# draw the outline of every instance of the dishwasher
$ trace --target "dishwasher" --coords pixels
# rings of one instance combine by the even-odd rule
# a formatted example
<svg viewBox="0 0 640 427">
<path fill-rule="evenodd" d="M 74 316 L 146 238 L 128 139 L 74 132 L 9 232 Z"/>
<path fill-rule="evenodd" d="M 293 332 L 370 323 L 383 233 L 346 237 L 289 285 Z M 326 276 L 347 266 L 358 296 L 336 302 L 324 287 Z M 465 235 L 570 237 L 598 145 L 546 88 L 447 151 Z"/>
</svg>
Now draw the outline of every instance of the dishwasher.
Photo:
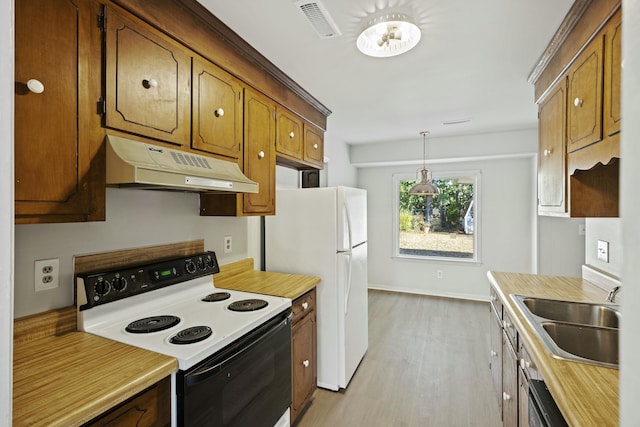
<svg viewBox="0 0 640 427">
<path fill-rule="evenodd" d="M 528 407 L 529 423 L 530 427 L 563 427 L 568 426 L 544 382 L 544 381 L 532 379 L 529 382 L 529 400 Z"/>
</svg>

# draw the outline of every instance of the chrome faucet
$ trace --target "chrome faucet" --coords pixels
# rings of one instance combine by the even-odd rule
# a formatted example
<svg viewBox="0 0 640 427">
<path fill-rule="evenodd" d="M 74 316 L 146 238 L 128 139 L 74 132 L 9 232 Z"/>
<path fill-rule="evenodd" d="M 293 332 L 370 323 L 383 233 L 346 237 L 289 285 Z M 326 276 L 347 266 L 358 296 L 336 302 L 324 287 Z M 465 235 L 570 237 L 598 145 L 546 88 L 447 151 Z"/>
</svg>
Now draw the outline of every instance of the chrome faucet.
<svg viewBox="0 0 640 427">
<path fill-rule="evenodd" d="M 615 303 L 615 299 L 617 294 L 622 290 L 622 285 L 617 285 L 612 288 L 608 294 L 607 299 L 606 299 L 608 302 Z"/>
</svg>

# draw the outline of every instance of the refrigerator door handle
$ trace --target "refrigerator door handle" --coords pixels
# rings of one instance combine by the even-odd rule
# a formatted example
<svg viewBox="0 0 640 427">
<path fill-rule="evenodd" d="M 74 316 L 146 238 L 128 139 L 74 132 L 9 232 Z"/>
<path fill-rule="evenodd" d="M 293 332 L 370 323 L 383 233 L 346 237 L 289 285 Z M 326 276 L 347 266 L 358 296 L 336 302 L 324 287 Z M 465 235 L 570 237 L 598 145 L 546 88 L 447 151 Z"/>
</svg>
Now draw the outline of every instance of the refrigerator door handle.
<svg viewBox="0 0 640 427">
<path fill-rule="evenodd" d="M 345 202 L 344 207 L 344 211 L 346 219 L 346 223 L 348 232 L 348 249 L 345 253 L 348 257 L 347 280 L 345 288 L 344 309 L 345 316 L 348 311 L 348 304 L 351 288 L 352 264 L 352 249 L 353 245 L 352 238 L 352 231 L 350 213 L 347 205 Z"/>
</svg>

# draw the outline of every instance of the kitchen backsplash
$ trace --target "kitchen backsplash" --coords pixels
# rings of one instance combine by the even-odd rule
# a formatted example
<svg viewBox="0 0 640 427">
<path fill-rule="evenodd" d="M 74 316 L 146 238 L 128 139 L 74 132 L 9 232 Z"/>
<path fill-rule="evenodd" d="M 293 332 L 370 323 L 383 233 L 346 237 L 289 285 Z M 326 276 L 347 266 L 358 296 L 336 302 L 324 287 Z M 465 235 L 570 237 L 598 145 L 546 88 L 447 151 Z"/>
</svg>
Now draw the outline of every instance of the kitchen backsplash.
<svg viewBox="0 0 640 427">
<path fill-rule="evenodd" d="M 14 316 L 16 318 L 73 304 L 73 256 L 99 252 L 200 239 L 205 239 L 205 249 L 215 251 L 221 265 L 248 257 L 248 218 L 228 217 L 199 217 L 199 196 L 194 193 L 185 193 L 107 188 L 106 222 L 22 225 L 15 225 L 15 271 Z M 39 259 L 59 258 L 60 284 L 56 289 L 34 292 L 34 262 Z M 224 236 L 232 236 L 232 253 L 225 254 L 223 248 Z"/>
</svg>

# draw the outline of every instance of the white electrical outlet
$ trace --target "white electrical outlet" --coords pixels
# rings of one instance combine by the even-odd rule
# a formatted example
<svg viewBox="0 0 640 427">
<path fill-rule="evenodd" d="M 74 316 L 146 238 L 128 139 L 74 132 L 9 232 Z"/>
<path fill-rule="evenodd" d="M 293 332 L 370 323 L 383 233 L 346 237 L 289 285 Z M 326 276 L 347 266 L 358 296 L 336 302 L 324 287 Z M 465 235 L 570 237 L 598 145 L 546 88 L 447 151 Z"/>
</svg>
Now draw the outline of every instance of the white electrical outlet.
<svg viewBox="0 0 640 427">
<path fill-rule="evenodd" d="M 437 270 L 436 273 L 438 279 L 442 279 L 443 277 L 443 270 Z"/>
<path fill-rule="evenodd" d="M 58 257 L 53 259 L 35 260 L 34 276 L 35 292 L 57 288 L 59 285 L 59 261 Z"/>
<path fill-rule="evenodd" d="M 597 245 L 597 259 L 606 263 L 610 262 L 609 261 L 609 242 L 601 240 L 598 240 Z"/>
<path fill-rule="evenodd" d="M 224 253 L 227 254 L 231 253 L 232 251 L 232 236 L 225 236 L 224 239 Z"/>
</svg>

